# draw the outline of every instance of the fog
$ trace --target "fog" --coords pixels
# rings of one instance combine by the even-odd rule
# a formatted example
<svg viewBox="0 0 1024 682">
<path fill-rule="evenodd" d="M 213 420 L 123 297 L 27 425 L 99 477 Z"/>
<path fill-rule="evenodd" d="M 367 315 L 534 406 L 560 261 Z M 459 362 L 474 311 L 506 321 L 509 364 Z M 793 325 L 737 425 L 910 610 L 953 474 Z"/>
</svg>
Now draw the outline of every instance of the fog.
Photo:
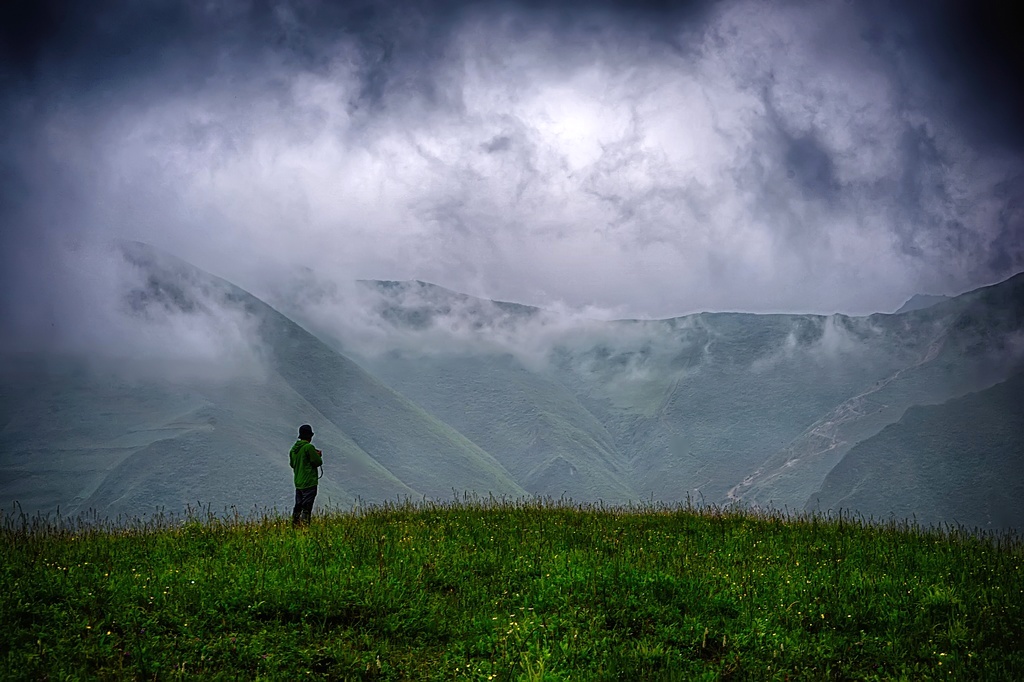
<svg viewBox="0 0 1024 682">
<path fill-rule="evenodd" d="M 258 332 L 258 321 L 239 305 L 224 298 L 229 286 L 165 256 L 157 267 L 132 257 L 132 243 L 83 243 L 54 250 L 47 276 L 51 294 L 42 307 L 24 309 L 6 323 L 15 331 L 0 340 L 0 350 L 15 366 L 26 353 L 88 359 L 91 370 L 133 379 L 157 379 L 187 382 L 241 378 L 259 378 L 265 374 L 267 353 Z"/>
</svg>

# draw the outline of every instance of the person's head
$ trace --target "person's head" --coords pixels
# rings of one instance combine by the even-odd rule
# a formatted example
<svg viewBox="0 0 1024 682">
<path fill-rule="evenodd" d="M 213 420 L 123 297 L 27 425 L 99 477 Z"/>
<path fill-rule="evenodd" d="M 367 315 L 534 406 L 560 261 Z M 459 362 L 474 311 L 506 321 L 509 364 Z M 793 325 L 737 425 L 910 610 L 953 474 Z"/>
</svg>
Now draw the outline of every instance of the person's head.
<svg viewBox="0 0 1024 682">
<path fill-rule="evenodd" d="M 311 441 L 314 434 L 311 426 L 307 424 L 303 424 L 303 425 L 299 427 L 299 438 L 307 441 Z"/>
</svg>

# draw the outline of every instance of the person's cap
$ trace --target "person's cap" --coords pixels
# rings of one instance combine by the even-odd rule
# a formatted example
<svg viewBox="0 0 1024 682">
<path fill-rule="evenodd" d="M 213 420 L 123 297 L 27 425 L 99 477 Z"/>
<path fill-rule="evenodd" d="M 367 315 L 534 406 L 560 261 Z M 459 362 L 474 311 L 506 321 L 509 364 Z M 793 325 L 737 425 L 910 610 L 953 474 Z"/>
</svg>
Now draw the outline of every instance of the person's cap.
<svg viewBox="0 0 1024 682">
<path fill-rule="evenodd" d="M 303 425 L 299 427 L 299 437 L 307 439 L 313 436 L 313 431 L 311 426 L 307 424 L 303 424 Z"/>
</svg>

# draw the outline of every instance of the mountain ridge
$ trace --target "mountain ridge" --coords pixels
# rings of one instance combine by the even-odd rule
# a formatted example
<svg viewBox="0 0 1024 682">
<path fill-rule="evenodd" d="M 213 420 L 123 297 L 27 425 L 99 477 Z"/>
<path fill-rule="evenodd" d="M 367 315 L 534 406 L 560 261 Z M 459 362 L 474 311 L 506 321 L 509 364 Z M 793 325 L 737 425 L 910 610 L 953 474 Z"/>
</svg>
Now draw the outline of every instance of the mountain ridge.
<svg viewBox="0 0 1024 682">
<path fill-rule="evenodd" d="M 941 295 L 915 294 L 896 310 L 893 314 L 898 314 L 927 308 L 950 299 L 952 297 Z"/>
</svg>

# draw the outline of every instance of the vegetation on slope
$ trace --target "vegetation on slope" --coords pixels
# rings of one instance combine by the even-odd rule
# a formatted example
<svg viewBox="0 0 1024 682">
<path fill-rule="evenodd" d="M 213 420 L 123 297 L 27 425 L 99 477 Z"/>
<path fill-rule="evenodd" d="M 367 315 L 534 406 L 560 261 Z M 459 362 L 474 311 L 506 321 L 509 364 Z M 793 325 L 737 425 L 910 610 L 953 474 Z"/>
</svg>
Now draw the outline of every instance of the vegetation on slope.
<svg viewBox="0 0 1024 682">
<path fill-rule="evenodd" d="M 521 486 L 533 495 L 569 496 L 580 499 L 622 503 L 643 497 L 628 484 L 629 466 L 602 423 L 583 407 L 570 391 L 544 373 L 529 371 L 508 355 L 491 356 L 466 354 L 450 357 L 389 356 L 366 362 L 374 374 L 445 423 L 450 425 L 497 459 Z"/>
<path fill-rule="evenodd" d="M 1024 548 L 1018 539 L 808 516 L 795 517 L 716 509 L 579 507 L 550 501 L 514 502 L 493 499 L 422 505 L 400 504 L 318 516 L 310 529 L 295 530 L 279 515 L 248 519 L 189 518 L 184 523 L 151 523 L 119 528 L 96 523 L 56 524 L 8 518 L 2 531 L 0 618 L 7 626 L 0 655 L 9 678 L 482 679 L 931 679 L 1022 679 L 1024 668 L 1018 637 L 1024 626 Z"/>
<path fill-rule="evenodd" d="M 968 527 L 991 529 L 1024 528 L 1024 510 L 1019 502 L 1024 496 L 1024 442 L 1021 438 L 1021 428 L 1024 424 L 1024 371 L 993 387 L 936 405 L 912 407 L 897 423 L 855 446 L 829 474 L 813 502 L 823 507 L 885 510 L 900 517 L 914 517 L 927 525 L 951 518 Z"/>
</svg>

